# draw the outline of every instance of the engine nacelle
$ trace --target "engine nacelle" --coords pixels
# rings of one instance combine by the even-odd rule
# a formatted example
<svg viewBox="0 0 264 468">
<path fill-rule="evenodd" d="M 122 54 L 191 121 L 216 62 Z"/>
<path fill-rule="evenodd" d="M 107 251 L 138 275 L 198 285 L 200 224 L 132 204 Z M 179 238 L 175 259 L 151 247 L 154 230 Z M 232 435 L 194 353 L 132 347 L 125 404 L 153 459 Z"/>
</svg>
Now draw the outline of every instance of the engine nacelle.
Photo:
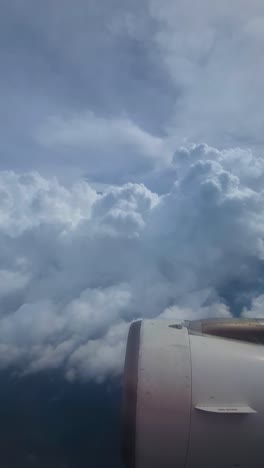
<svg viewBox="0 0 264 468">
<path fill-rule="evenodd" d="M 223 320 L 219 319 L 189 322 L 170 320 L 146 320 L 133 322 L 130 327 L 127 346 L 124 376 L 123 403 L 123 452 L 126 465 L 131 468 L 264 468 L 264 320 Z"/>
</svg>

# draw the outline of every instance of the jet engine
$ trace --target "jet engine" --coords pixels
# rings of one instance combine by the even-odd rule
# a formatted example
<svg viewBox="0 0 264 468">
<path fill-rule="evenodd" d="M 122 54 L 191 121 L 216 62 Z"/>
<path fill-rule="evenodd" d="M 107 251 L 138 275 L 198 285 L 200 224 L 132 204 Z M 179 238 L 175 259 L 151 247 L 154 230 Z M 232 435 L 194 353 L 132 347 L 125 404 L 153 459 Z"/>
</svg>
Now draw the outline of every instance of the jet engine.
<svg viewBox="0 0 264 468">
<path fill-rule="evenodd" d="M 123 391 L 123 453 L 125 464 L 130 468 L 264 468 L 264 320 L 222 319 L 189 321 L 155 320 L 138 320 L 131 324 L 128 337 L 124 372 Z"/>
</svg>

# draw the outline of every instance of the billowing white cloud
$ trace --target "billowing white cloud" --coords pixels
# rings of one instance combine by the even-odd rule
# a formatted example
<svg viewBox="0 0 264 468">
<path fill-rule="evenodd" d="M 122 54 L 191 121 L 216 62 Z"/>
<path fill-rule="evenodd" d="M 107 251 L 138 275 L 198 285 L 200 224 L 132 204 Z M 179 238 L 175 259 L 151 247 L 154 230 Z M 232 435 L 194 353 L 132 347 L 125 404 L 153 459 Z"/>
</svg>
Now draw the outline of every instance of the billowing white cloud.
<svg viewBox="0 0 264 468">
<path fill-rule="evenodd" d="M 131 320 L 141 317 L 170 317 L 192 319 L 197 317 L 238 315 L 261 316 L 264 290 L 264 194 L 263 190 L 264 164 L 254 153 L 237 148 L 221 151 L 204 144 L 177 148 L 167 170 L 173 174 L 175 182 L 165 195 L 157 195 L 141 184 L 131 183 L 107 188 L 104 194 L 98 194 L 85 181 L 71 186 L 63 186 L 55 179 L 45 179 L 36 173 L 18 174 L 11 172 L 0 172 L 1 202 L 0 221 L 0 281 L 0 368 L 12 367 L 22 374 L 53 368 L 62 368 L 68 379 L 91 378 L 101 381 L 109 375 L 116 375 L 122 367 L 128 325 Z M 161 170 L 160 179 L 165 175 Z"/>
<path fill-rule="evenodd" d="M 164 310 L 158 317 L 158 319 L 171 319 L 180 320 L 184 317 L 188 317 L 188 320 L 194 320 L 198 317 L 201 319 L 210 317 L 211 318 L 230 318 L 231 314 L 229 308 L 225 304 L 221 303 L 216 303 L 209 306 L 198 307 L 195 309 L 190 307 L 186 307 L 172 306 Z"/>
<path fill-rule="evenodd" d="M 249 310 L 246 306 L 243 311 L 242 316 L 246 318 L 264 318 L 264 294 L 260 294 L 253 299 L 252 304 L 250 309 Z"/>
</svg>

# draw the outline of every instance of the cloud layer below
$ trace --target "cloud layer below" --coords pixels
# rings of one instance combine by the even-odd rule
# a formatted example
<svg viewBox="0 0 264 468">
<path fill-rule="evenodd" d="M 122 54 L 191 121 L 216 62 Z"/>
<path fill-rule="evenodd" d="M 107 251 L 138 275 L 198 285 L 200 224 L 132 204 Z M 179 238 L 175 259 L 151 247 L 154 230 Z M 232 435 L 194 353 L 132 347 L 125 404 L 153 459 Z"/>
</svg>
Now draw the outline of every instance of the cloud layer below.
<svg viewBox="0 0 264 468">
<path fill-rule="evenodd" d="M 169 179 L 174 180 L 165 194 L 159 195 L 149 190 L 145 185 L 133 183 L 109 187 L 104 194 L 98 193 L 84 181 L 69 187 L 63 186 L 55 179 L 45 179 L 37 173 L 0 172 L 0 265 L 0 368 L 10 367 L 21 374 L 47 369 L 62 368 L 67 378 L 95 379 L 99 381 L 119 373 L 123 363 L 128 323 L 138 317 L 166 317 L 185 318 L 238 315 L 261 316 L 264 302 L 264 194 L 262 190 L 264 178 L 264 163 L 251 152 L 237 148 L 223 151 L 204 145 L 191 145 L 177 149 L 167 172 L 158 173 L 161 184 Z"/>
</svg>

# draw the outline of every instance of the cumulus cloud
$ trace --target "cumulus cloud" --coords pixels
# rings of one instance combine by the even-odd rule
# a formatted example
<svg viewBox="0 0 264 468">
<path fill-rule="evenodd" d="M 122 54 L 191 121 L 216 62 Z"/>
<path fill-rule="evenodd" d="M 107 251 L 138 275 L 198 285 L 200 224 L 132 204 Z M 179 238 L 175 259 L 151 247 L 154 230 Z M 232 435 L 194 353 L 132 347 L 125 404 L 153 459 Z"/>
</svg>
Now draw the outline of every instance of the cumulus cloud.
<svg viewBox="0 0 264 468">
<path fill-rule="evenodd" d="M 220 303 L 216 303 L 209 306 L 198 307 L 196 308 L 186 307 L 172 306 L 164 310 L 158 317 L 158 319 L 171 319 L 180 320 L 184 317 L 188 317 L 188 320 L 193 320 L 197 319 L 197 315 L 201 319 L 210 317 L 211 318 L 230 318 L 231 314 L 229 309 L 226 304 Z"/>
<path fill-rule="evenodd" d="M 12 369 L 22 375 L 47 369 L 61 368 L 69 380 L 77 378 L 103 380 L 108 376 L 117 375 L 122 368 L 128 325 L 131 320 L 142 317 L 178 318 L 191 319 L 199 317 L 231 316 L 236 315 L 261 316 L 264 290 L 263 272 L 264 268 L 264 198 L 263 185 L 264 169 L 262 161 L 252 152 L 235 148 L 223 151 L 206 145 L 192 145 L 177 148 L 169 167 L 175 181 L 165 194 L 158 195 L 142 184 L 131 183 L 118 186 L 109 186 L 104 193 L 98 193 L 85 182 L 63 187 L 56 179 L 45 179 L 37 173 L 18 174 L 13 172 L 0 172 L 1 202 L 0 221 L 0 280 L 0 367 Z"/>
<path fill-rule="evenodd" d="M 260 294 L 255 297 L 252 302 L 251 308 L 249 310 L 246 306 L 243 310 L 243 314 L 242 312 L 243 317 L 248 318 L 263 318 L 264 316 L 264 294 Z"/>
</svg>

